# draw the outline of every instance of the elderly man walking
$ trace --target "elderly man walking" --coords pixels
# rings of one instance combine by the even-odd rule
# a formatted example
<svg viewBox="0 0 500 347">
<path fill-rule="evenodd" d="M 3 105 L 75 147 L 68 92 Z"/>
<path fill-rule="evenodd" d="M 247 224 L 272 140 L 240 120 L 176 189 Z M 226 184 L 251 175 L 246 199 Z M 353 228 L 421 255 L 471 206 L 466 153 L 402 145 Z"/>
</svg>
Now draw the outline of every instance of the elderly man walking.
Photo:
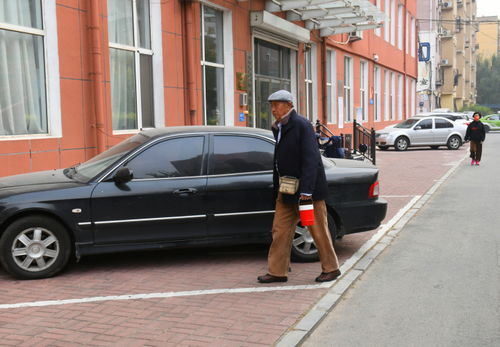
<svg viewBox="0 0 500 347">
<path fill-rule="evenodd" d="M 271 105 L 272 113 L 276 120 L 271 127 L 276 140 L 274 160 L 273 180 L 276 194 L 276 205 L 272 231 L 272 243 L 269 250 L 268 259 L 268 273 L 258 277 L 259 283 L 286 282 L 290 259 L 291 248 L 295 229 L 299 219 L 299 200 L 313 200 L 315 223 L 308 227 L 317 248 L 321 262 L 322 272 L 315 280 L 319 282 L 333 281 L 340 276 L 339 263 L 333 247 L 330 233 L 328 227 L 326 206 L 325 201 L 327 194 L 327 185 L 325 173 L 315 134 L 312 126 L 307 119 L 297 114 L 293 105 L 293 98 L 290 92 L 282 89 L 270 95 L 268 99 Z M 284 176 L 294 177 L 299 180 L 298 191 L 294 194 L 287 194 L 279 192 L 279 178 Z"/>
</svg>

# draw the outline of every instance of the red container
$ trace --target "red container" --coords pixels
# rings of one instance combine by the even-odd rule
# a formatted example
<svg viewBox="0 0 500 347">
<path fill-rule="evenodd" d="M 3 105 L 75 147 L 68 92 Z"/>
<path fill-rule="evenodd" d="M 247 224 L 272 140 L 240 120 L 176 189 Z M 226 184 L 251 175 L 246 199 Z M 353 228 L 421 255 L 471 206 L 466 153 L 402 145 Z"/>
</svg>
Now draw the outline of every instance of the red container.
<svg viewBox="0 0 500 347">
<path fill-rule="evenodd" d="M 312 201 L 304 203 L 302 201 L 299 207 L 300 219 L 302 226 L 307 226 L 314 225 L 314 209 Z"/>
</svg>

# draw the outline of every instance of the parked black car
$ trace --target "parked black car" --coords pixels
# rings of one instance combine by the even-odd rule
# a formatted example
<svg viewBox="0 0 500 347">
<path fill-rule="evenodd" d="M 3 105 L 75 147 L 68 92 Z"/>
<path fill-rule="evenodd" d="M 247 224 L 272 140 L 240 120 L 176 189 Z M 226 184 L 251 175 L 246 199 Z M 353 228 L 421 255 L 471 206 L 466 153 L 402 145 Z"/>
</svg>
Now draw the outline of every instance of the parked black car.
<svg viewBox="0 0 500 347">
<path fill-rule="evenodd" d="M 258 129 L 235 127 L 173 127 L 143 131 L 82 164 L 65 169 L 17 175 L 0 179 L 0 262 L 9 273 L 21 279 L 32 279 L 53 276 L 62 270 L 72 256 L 139 250 L 177 247 L 270 242 L 274 209 L 272 175 L 274 140 L 270 131 Z M 334 239 L 346 234 L 374 229 L 379 226 L 386 213 L 387 203 L 378 197 L 378 169 L 370 164 L 349 160 L 324 158 L 330 193 L 327 201 L 330 230 Z M 293 255 L 296 260 L 316 260 L 317 251 L 307 230 L 298 225 L 293 246 Z"/>
</svg>

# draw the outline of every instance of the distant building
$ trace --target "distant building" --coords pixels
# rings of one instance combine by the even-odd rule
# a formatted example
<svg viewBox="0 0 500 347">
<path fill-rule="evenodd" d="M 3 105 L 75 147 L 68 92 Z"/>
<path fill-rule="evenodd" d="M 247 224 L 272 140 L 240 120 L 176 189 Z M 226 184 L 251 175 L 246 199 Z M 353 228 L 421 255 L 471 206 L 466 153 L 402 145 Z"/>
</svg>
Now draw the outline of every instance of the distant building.
<svg viewBox="0 0 500 347">
<path fill-rule="evenodd" d="M 478 53 L 481 57 L 485 58 L 489 58 L 500 53 L 500 47 L 499 42 L 500 38 L 499 31 L 499 18 L 496 16 L 487 16 L 485 17 L 478 17 L 477 19 L 479 23 L 479 32 L 477 33 Z"/>
</svg>

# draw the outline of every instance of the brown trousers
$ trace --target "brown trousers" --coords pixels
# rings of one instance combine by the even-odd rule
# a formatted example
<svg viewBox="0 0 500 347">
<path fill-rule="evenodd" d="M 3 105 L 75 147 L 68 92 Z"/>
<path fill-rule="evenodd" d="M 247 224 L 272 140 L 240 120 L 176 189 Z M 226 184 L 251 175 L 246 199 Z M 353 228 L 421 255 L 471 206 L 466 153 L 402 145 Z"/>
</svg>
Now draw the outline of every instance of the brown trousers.
<svg viewBox="0 0 500 347">
<path fill-rule="evenodd" d="M 284 204 L 279 194 L 277 198 L 272 230 L 272 243 L 269 250 L 268 259 L 268 273 L 275 276 L 287 276 L 289 266 L 292 243 L 296 226 L 300 218 L 298 208 L 298 204 Z M 315 224 L 308 227 L 317 248 L 321 262 L 322 272 L 330 272 L 338 269 L 339 265 L 337 257 L 332 244 L 332 241 L 328 226 L 326 205 L 324 200 L 319 201 L 314 201 L 314 210 Z"/>
<path fill-rule="evenodd" d="M 470 144 L 470 156 L 472 160 L 475 160 L 479 162 L 481 160 L 482 152 L 482 143 L 479 141 L 472 141 L 471 139 Z"/>
</svg>

